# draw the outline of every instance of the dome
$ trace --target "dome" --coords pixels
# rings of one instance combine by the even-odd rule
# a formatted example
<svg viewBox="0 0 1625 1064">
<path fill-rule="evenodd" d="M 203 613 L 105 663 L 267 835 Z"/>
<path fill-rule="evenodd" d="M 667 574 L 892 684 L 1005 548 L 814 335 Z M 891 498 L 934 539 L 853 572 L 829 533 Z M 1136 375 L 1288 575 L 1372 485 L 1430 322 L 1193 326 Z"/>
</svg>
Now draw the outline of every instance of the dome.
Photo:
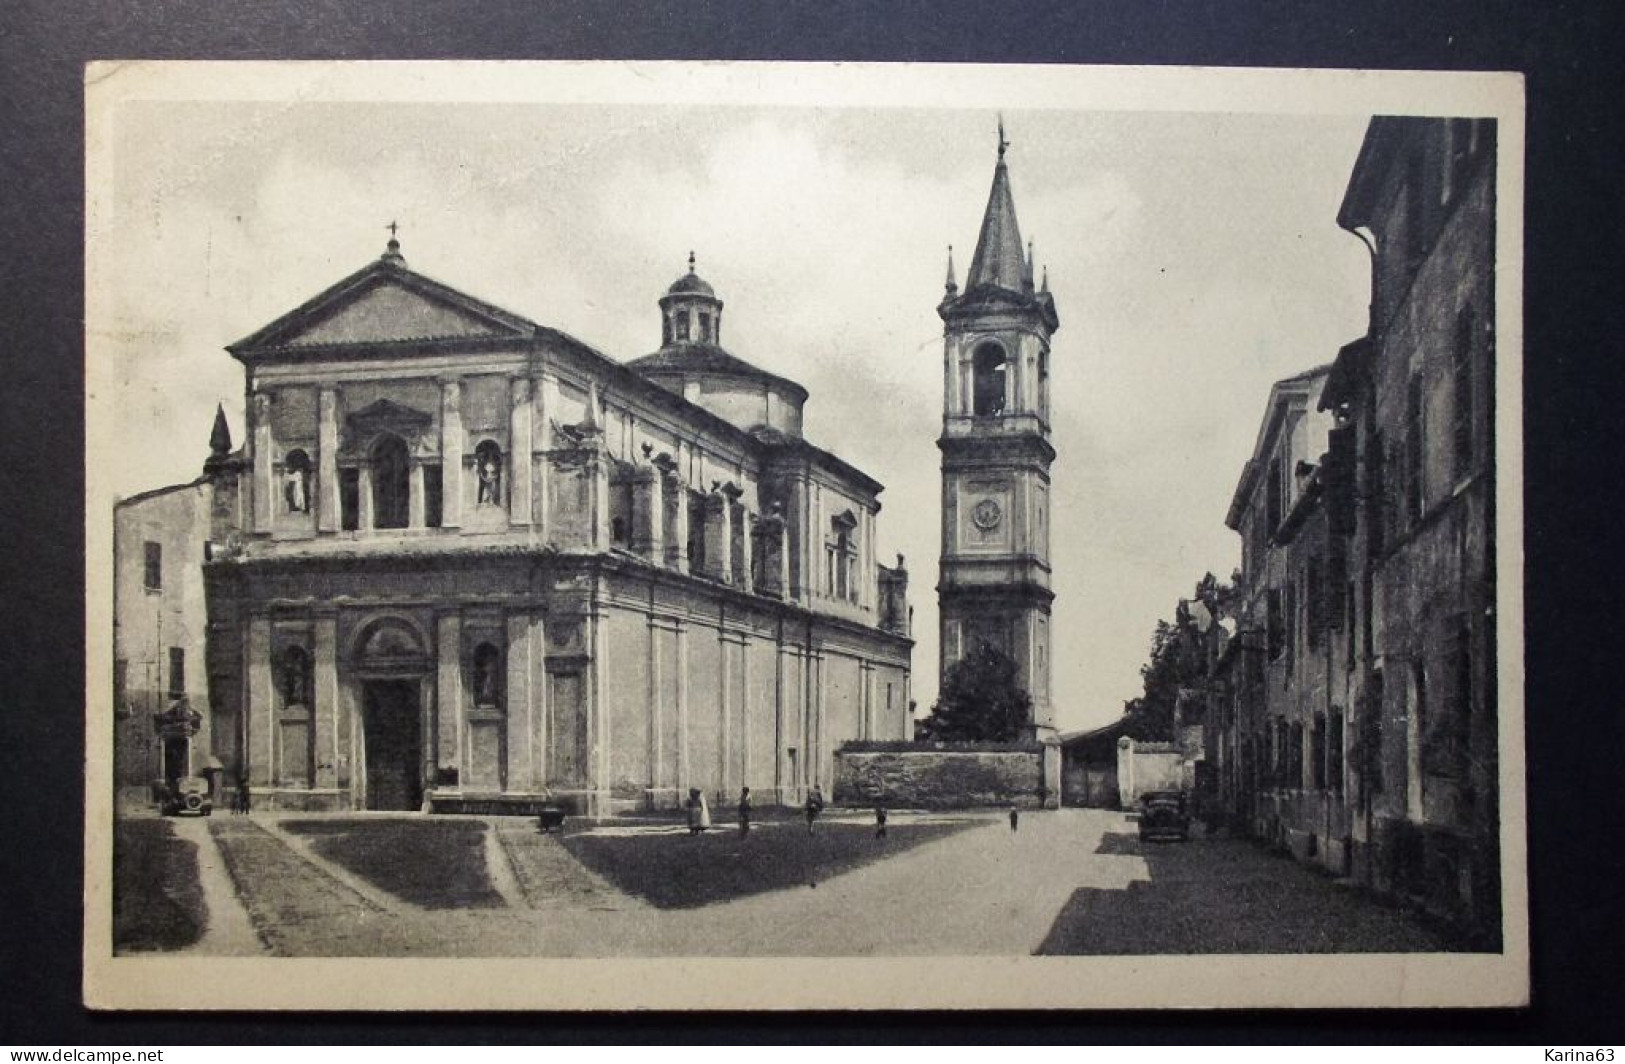
<svg viewBox="0 0 1625 1064">
<path fill-rule="evenodd" d="M 667 295 L 700 295 L 715 298 L 715 293 L 713 288 L 696 274 L 692 271 L 682 276 L 667 289 Z"/>
<path fill-rule="evenodd" d="M 715 290 L 695 273 L 695 255 L 690 251 L 688 262 L 688 271 L 671 284 L 667 291 L 666 295 L 696 295 L 715 299 Z"/>
</svg>

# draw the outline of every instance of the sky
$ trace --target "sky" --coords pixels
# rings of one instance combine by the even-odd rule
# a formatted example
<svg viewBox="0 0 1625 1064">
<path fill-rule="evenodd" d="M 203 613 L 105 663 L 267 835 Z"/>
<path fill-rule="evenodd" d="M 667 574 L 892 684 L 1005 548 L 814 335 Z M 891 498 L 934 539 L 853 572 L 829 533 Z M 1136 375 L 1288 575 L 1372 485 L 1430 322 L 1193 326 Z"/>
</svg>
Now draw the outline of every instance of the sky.
<svg viewBox="0 0 1625 1064">
<path fill-rule="evenodd" d="M 1367 122 L 1361 115 L 1195 114 L 1024 108 L 1020 93 L 975 108 L 638 104 L 129 100 L 113 113 L 108 208 L 93 214 L 92 302 L 107 312 L 97 325 L 117 443 L 100 480 L 121 497 L 199 474 L 217 402 L 242 442 L 242 368 L 222 350 L 378 256 L 394 220 L 410 268 L 573 336 L 624 362 L 659 347 L 658 298 L 695 252 L 698 270 L 725 302 L 723 344 L 736 355 L 807 386 L 806 435 L 884 482 L 876 557 L 906 556 L 916 639 L 913 694 L 923 716 L 936 697 L 942 329 L 937 313 L 949 244 L 964 278 L 989 190 L 1001 111 L 1019 225 L 1048 274 L 1062 325 L 1052 342 L 1055 715 L 1063 732 L 1108 723 L 1137 692 L 1152 630 L 1207 570 L 1226 577 L 1239 562 L 1239 542 L 1222 521 L 1274 381 L 1331 360 L 1339 346 L 1364 332 L 1369 264 L 1363 245 L 1334 222 Z"/>
</svg>

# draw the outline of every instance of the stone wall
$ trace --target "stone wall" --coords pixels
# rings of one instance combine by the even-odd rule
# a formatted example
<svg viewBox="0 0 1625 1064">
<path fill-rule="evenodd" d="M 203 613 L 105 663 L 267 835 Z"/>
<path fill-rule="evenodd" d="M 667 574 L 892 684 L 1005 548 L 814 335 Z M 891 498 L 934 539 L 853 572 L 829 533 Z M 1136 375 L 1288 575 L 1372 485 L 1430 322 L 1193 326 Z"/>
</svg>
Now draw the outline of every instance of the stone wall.
<svg viewBox="0 0 1625 1064">
<path fill-rule="evenodd" d="M 833 803 L 866 807 L 881 803 L 894 808 L 942 809 L 1016 805 L 1027 808 L 1043 807 L 1047 794 L 1044 778 L 1043 748 L 1037 744 L 846 743 L 837 753 Z"/>
<path fill-rule="evenodd" d="M 1133 809 L 1142 794 L 1150 791 L 1183 789 L 1183 771 L 1184 757 L 1175 743 L 1139 742 L 1125 736 L 1118 743 L 1118 779 L 1120 808 Z"/>
</svg>

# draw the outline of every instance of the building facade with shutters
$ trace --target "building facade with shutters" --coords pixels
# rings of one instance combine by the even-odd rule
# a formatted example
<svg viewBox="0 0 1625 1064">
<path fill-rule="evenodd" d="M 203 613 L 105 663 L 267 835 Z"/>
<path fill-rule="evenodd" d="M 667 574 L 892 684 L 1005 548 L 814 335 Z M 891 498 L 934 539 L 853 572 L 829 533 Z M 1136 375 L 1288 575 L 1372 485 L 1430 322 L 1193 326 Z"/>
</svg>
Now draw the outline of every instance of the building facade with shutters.
<svg viewBox="0 0 1625 1064">
<path fill-rule="evenodd" d="M 119 789 L 148 788 L 156 781 L 199 775 L 209 768 L 213 750 L 206 657 L 207 622 L 202 568 L 211 526 L 212 487 L 207 477 L 121 499 L 114 505 L 114 782 Z"/>
<path fill-rule="evenodd" d="M 1224 737 L 1232 770 L 1223 776 L 1228 810 L 1254 830 L 1311 849 L 1291 833 L 1320 832 L 1312 846 L 1328 866 L 1450 922 L 1486 949 L 1499 943 L 1500 883 L 1495 527 L 1495 123 L 1487 120 L 1378 117 L 1370 124 L 1337 220 L 1372 251 L 1372 285 L 1368 334 L 1342 347 L 1304 415 L 1330 419 L 1323 452 L 1283 485 L 1285 526 L 1262 538 L 1256 532 L 1256 456 L 1243 477 L 1231 523 L 1243 536 L 1247 582 L 1271 583 L 1255 560 L 1306 552 L 1302 587 L 1316 613 L 1284 603 L 1284 616 L 1304 634 L 1331 623 L 1315 673 L 1295 681 L 1273 672 L 1281 647 L 1268 611 L 1258 614 L 1221 661 L 1217 687 L 1229 721 Z M 1309 740 L 1300 779 L 1341 766 L 1340 789 L 1308 789 L 1313 800 L 1266 801 L 1264 779 L 1278 789 L 1274 706 L 1284 699 L 1319 703 L 1325 690 L 1325 755 Z M 1289 488 L 1300 483 L 1310 507 L 1296 524 Z M 1332 565 L 1312 587 L 1316 553 Z M 1288 730 L 1289 763 L 1298 741 Z"/>
<path fill-rule="evenodd" d="M 692 787 L 727 805 L 748 785 L 756 802 L 799 802 L 813 785 L 831 786 L 834 749 L 848 739 L 902 739 L 911 733 L 907 574 L 876 559 L 879 482 L 801 435 L 805 389 L 730 354 L 722 345 L 722 300 L 690 267 L 659 301 L 659 351 L 624 364 L 571 337 L 466 295 L 410 269 L 393 238 L 385 255 L 228 349 L 246 371 L 247 428 L 241 449 L 216 442 L 204 480 L 209 496 L 208 560 L 199 565 L 207 606 L 208 713 L 212 748 L 231 774 L 247 774 L 258 808 L 525 811 L 550 802 L 597 814 L 679 806 Z"/>
<path fill-rule="evenodd" d="M 1348 760 L 1351 681 L 1349 562 L 1345 523 L 1328 497 L 1328 486 L 1337 479 L 1333 417 L 1318 408 L 1330 368 L 1323 366 L 1278 382 L 1272 388 L 1255 446 L 1234 494 L 1226 522 L 1242 540 L 1234 636 L 1226 640 L 1214 666 L 1217 696 L 1208 700 L 1208 751 L 1221 805 L 1232 826 L 1290 849 L 1296 856 L 1345 875 L 1364 835 L 1351 816 L 1351 784 Z"/>
</svg>

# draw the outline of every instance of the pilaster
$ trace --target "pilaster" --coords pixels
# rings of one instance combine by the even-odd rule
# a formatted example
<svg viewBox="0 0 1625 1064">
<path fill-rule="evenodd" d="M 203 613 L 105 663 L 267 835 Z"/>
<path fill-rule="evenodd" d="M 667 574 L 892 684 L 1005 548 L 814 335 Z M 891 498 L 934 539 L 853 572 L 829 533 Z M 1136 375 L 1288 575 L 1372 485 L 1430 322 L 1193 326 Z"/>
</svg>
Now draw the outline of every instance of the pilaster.
<svg viewBox="0 0 1625 1064">
<path fill-rule="evenodd" d="M 249 400 L 253 416 L 253 506 L 254 532 L 269 533 L 272 528 L 276 494 L 273 469 L 274 443 L 270 414 L 271 397 L 263 392 L 255 392 Z"/>
<path fill-rule="evenodd" d="M 337 461 L 338 439 L 337 412 L 337 395 L 335 389 L 326 386 L 318 392 L 318 479 L 315 487 L 318 528 L 322 533 L 338 531 L 340 521 L 339 478 Z"/>
<path fill-rule="evenodd" d="M 365 534 L 371 531 L 374 527 L 373 493 L 372 486 L 372 471 L 369 463 L 361 463 L 358 472 L 358 530 Z"/>
<path fill-rule="evenodd" d="M 248 696 L 245 711 L 247 750 L 251 786 L 264 787 L 271 785 L 276 718 L 274 677 L 272 672 L 271 625 L 268 615 L 258 614 L 250 617 L 246 645 L 246 672 L 248 684 Z"/>
<path fill-rule="evenodd" d="M 337 665 L 337 616 L 329 610 L 317 613 L 314 623 L 314 700 L 312 725 L 314 729 L 315 785 L 319 790 L 337 786 L 337 757 L 339 722 L 339 689 Z"/>
<path fill-rule="evenodd" d="M 440 449 L 442 465 L 442 526 L 449 528 L 460 527 L 463 498 L 463 468 L 464 430 L 461 418 L 461 379 L 450 379 L 442 382 L 441 404 L 442 408 Z"/>
<path fill-rule="evenodd" d="M 465 727 L 461 659 L 461 615 L 454 610 L 440 614 L 436 619 L 437 687 L 436 767 L 456 767 L 460 786 L 469 768 L 464 753 L 466 746 L 464 736 Z"/>
<path fill-rule="evenodd" d="M 510 790 L 533 790 L 538 782 L 533 743 L 536 730 L 534 716 L 544 714 L 542 689 L 543 681 L 541 634 L 542 622 L 528 610 L 519 610 L 507 617 L 507 779 Z"/>
<path fill-rule="evenodd" d="M 510 381 L 510 435 L 508 463 L 509 521 L 512 526 L 529 526 L 532 522 L 532 469 L 534 457 L 532 406 L 532 381 L 527 378 L 516 378 Z"/>
<path fill-rule="evenodd" d="M 409 475 L 409 499 L 408 528 L 421 529 L 425 527 L 425 477 L 423 464 L 419 461 L 413 460 L 410 466 Z"/>
</svg>

